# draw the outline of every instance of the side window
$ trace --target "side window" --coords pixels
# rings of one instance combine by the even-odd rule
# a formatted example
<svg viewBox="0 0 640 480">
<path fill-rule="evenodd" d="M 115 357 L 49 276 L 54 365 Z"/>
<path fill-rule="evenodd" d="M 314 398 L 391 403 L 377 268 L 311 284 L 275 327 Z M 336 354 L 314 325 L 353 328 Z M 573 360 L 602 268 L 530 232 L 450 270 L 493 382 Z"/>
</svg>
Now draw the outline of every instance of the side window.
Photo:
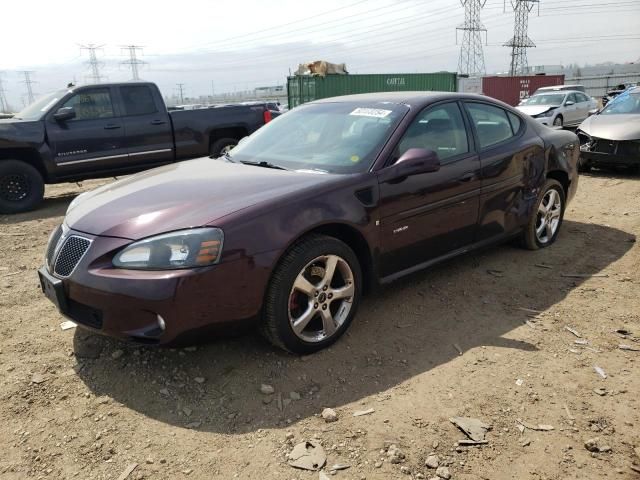
<svg viewBox="0 0 640 480">
<path fill-rule="evenodd" d="M 466 103 L 477 133 L 480 146 L 481 149 L 487 148 L 507 140 L 514 136 L 514 132 L 506 111 L 501 108 L 485 104 L 477 103 Z"/>
<path fill-rule="evenodd" d="M 579 101 L 575 93 L 569 94 L 567 101 L 571 101 L 575 103 L 578 103 Z"/>
<path fill-rule="evenodd" d="M 579 93 L 580 94 L 576 94 L 579 102 L 588 102 L 589 100 L 589 99 L 585 94 Z"/>
<path fill-rule="evenodd" d="M 469 152 L 468 138 L 461 111 L 456 103 L 448 103 L 429 108 L 420 113 L 408 128 L 405 134 L 398 144 L 394 157 L 398 158 L 411 148 L 423 148 L 435 151 L 441 160 Z"/>
<path fill-rule="evenodd" d="M 114 116 L 113 106 L 109 89 L 107 88 L 101 88 L 99 89 L 85 90 L 74 95 L 64 103 L 63 107 L 73 107 L 77 116 L 71 121 L 110 118 Z"/>
<path fill-rule="evenodd" d="M 522 122 L 522 120 L 516 115 L 511 112 L 507 112 L 509 120 L 510 121 L 513 134 L 516 135 L 520 129 Z"/>
<path fill-rule="evenodd" d="M 120 87 L 120 92 L 123 99 L 125 115 L 129 116 L 151 114 L 156 113 L 157 109 L 151 89 L 147 86 L 139 86 L 130 86 Z"/>
</svg>

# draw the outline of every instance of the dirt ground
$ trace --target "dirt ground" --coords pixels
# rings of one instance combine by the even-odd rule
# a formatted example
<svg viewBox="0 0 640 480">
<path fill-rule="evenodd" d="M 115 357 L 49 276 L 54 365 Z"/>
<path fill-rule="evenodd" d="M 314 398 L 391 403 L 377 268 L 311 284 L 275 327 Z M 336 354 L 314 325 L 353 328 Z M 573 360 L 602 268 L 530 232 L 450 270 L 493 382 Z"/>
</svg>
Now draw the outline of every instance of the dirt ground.
<svg viewBox="0 0 640 480">
<path fill-rule="evenodd" d="M 61 330 L 63 319 L 39 291 L 36 270 L 41 264 L 47 238 L 76 194 L 102 183 L 97 181 L 49 187 L 44 208 L 27 214 L 0 217 L 0 479 L 54 478 L 109 479 L 323 479 L 323 474 L 294 469 L 285 462 L 295 443 L 312 438 L 321 443 L 329 457 L 324 472 L 332 478 L 331 467 L 337 463 L 351 466 L 334 474 L 337 479 L 433 478 L 436 470 L 425 466 L 426 457 L 435 452 L 454 480 L 505 479 L 640 479 L 631 467 L 640 455 L 640 352 L 618 348 L 622 344 L 640 350 L 640 249 L 634 239 L 640 230 L 640 177 L 599 172 L 581 177 L 578 195 L 568 209 L 560 237 L 553 247 L 532 253 L 507 244 L 464 257 L 389 285 L 382 293 L 366 298 L 348 334 L 328 351 L 302 358 L 277 351 L 256 335 L 214 340 L 202 345 L 178 350 L 141 348 L 90 335 L 79 328 Z M 457 446 L 466 436 L 448 420 L 455 416 L 476 417 L 491 426 L 483 446 Z M 320 415 L 325 406 L 335 409 L 339 420 L 327 424 Z M 261 384 L 273 385 L 275 394 L 263 395 Z M 596 453 L 584 448 L 588 439 L 596 440 Z M 373 414 L 352 416 L 357 410 L 373 410 Z M 533 430 L 539 425 L 553 430 Z"/>
</svg>

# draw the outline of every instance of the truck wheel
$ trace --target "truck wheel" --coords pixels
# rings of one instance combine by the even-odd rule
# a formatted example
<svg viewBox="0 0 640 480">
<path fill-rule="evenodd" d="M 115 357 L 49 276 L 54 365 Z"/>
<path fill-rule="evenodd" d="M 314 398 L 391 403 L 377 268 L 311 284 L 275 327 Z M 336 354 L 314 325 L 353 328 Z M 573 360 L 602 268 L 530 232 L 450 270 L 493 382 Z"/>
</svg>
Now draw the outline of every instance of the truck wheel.
<svg viewBox="0 0 640 480">
<path fill-rule="evenodd" d="M 44 194 L 44 182 L 42 177 L 36 168 L 22 161 L 14 160 L 5 160 L 0 162 L 0 213 L 10 214 L 23 212 L 34 209 L 42 201 Z"/>
<path fill-rule="evenodd" d="M 238 140 L 230 138 L 222 138 L 212 143 L 210 147 L 210 157 L 216 158 L 222 155 L 237 145 Z"/>
<path fill-rule="evenodd" d="M 335 238 L 322 235 L 310 235 L 297 243 L 285 254 L 272 276 L 265 298 L 262 332 L 265 337 L 278 347 L 294 353 L 307 354 L 323 349 L 337 340 L 348 328 L 357 311 L 362 289 L 362 278 L 361 267 L 355 254 L 346 244 Z"/>
</svg>

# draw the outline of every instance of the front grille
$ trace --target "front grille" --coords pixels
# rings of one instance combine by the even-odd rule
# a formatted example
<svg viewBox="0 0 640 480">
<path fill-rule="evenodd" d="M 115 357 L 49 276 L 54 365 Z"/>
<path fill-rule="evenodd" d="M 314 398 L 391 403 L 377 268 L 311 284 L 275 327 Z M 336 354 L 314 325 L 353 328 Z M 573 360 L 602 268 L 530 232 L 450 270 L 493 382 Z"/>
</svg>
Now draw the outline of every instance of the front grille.
<svg viewBox="0 0 640 480">
<path fill-rule="evenodd" d="M 48 266 L 51 266 L 53 263 L 54 257 L 58 243 L 63 233 L 62 225 L 59 225 L 51 234 L 47 248 L 46 255 L 46 261 Z"/>
<path fill-rule="evenodd" d="M 74 235 L 67 237 L 55 260 L 54 273 L 62 277 L 68 277 L 73 271 L 91 244 L 91 241 L 85 238 Z"/>
<path fill-rule="evenodd" d="M 618 143 L 618 149 L 617 153 L 620 155 L 633 156 L 640 156 L 640 142 L 636 141 L 622 141 Z"/>
</svg>

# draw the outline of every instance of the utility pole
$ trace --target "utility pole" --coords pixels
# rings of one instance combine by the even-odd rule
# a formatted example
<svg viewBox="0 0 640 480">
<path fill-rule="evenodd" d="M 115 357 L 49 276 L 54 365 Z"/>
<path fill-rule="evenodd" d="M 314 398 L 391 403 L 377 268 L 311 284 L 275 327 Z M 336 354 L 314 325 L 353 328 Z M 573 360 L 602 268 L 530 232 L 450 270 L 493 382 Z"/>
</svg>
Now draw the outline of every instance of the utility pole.
<svg viewBox="0 0 640 480">
<path fill-rule="evenodd" d="M 86 63 L 90 66 L 91 74 L 87 77 L 90 79 L 90 83 L 101 83 L 103 77 L 100 73 L 100 67 L 104 65 L 97 59 L 96 51 L 102 48 L 104 45 L 97 46 L 93 44 L 89 44 L 80 46 L 81 52 L 86 49 L 89 53 L 89 59 Z"/>
<path fill-rule="evenodd" d="M 31 74 L 35 72 L 31 71 L 21 71 L 25 79 L 20 83 L 25 83 L 27 91 L 26 95 L 27 97 L 28 105 L 34 102 L 35 98 L 33 91 L 32 86 L 35 82 L 31 79 Z"/>
<path fill-rule="evenodd" d="M 181 83 L 177 83 L 179 84 L 176 84 L 179 90 L 179 94 L 180 102 L 181 105 L 184 105 L 184 103 L 183 88 L 185 84 Z"/>
<path fill-rule="evenodd" d="M 10 108 L 7 101 L 2 78 L 4 72 L 0 72 L 0 112 L 5 113 L 10 113 Z"/>
<path fill-rule="evenodd" d="M 526 74 L 528 67 L 527 52 L 527 48 L 536 47 L 535 43 L 528 37 L 528 17 L 534 6 L 537 4 L 539 9 L 539 0 L 511 0 L 512 7 L 515 13 L 514 36 L 507 42 L 503 45 L 512 48 L 510 70 L 510 75 Z"/>
<path fill-rule="evenodd" d="M 480 18 L 480 13 L 487 0 L 460 0 L 465 10 L 465 16 L 464 23 L 456 28 L 456 38 L 458 29 L 464 31 L 463 36 L 458 66 L 458 73 L 473 76 L 481 76 L 486 74 L 481 35 L 484 31 L 486 36 L 487 29 L 483 25 Z"/>
<path fill-rule="evenodd" d="M 138 51 L 142 52 L 143 47 L 134 45 L 129 45 L 121 47 L 123 50 L 127 50 L 129 55 L 129 60 L 121 62 L 121 63 L 130 67 L 132 78 L 132 80 L 140 80 L 138 66 L 143 65 L 147 63 L 137 58 L 137 53 Z"/>
</svg>

